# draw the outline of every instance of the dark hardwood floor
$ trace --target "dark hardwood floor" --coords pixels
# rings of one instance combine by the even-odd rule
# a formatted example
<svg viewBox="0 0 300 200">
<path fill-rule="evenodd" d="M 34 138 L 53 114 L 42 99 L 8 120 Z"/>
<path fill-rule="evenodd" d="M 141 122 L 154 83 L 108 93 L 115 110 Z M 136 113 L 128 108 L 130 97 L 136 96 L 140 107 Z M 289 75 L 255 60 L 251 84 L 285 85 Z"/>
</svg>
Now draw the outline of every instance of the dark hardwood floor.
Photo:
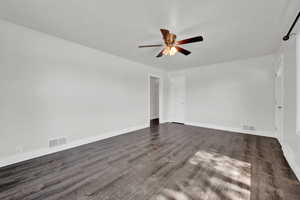
<svg viewBox="0 0 300 200">
<path fill-rule="evenodd" d="M 0 169 L 0 200 L 12 199 L 23 200 L 145 200 L 274 200 L 280 199 L 293 200 L 300 200 L 300 185 L 284 157 L 280 145 L 276 139 L 188 126 L 168 123 L 159 126 L 141 130 L 86 145 L 50 155 L 9 166 Z"/>
</svg>

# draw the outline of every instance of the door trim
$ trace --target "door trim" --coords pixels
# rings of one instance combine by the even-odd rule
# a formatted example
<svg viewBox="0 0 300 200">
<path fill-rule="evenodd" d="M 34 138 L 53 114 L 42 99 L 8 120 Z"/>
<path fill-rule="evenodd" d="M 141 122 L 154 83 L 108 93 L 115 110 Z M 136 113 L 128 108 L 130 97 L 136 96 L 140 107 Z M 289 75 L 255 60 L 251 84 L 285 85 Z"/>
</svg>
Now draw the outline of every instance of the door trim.
<svg viewBox="0 0 300 200">
<path fill-rule="evenodd" d="M 283 139 L 284 125 L 284 104 L 285 106 L 284 99 L 284 58 L 283 54 L 280 54 L 279 57 L 278 64 L 278 68 L 275 74 L 275 113 L 275 120 L 276 136 L 280 141 Z M 278 78 L 279 76 L 281 80 L 280 86 L 281 94 L 281 105 L 278 105 L 277 95 L 277 84 L 276 82 Z M 277 123 L 277 118 L 278 106 L 282 106 L 281 111 L 280 110 L 281 114 L 280 120 L 282 120 L 279 122 L 281 127 L 280 128 L 281 129 L 280 131 Z"/>
</svg>

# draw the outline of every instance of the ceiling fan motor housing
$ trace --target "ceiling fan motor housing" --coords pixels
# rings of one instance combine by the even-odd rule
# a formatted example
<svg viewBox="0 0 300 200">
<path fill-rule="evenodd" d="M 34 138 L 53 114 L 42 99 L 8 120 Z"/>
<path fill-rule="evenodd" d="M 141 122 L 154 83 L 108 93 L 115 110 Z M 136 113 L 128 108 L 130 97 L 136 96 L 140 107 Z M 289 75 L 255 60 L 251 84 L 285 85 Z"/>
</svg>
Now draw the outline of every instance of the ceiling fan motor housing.
<svg viewBox="0 0 300 200">
<path fill-rule="evenodd" d="M 165 41 L 166 46 L 170 47 L 174 46 L 176 39 L 177 36 L 174 34 L 170 33 L 166 36 Z"/>
</svg>

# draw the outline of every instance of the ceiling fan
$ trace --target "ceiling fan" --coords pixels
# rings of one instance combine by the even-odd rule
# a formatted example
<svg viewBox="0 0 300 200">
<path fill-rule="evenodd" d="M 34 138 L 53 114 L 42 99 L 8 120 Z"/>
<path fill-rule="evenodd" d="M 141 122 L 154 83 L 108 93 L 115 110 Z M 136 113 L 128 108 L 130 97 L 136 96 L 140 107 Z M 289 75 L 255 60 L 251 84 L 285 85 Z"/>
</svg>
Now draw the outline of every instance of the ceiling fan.
<svg viewBox="0 0 300 200">
<path fill-rule="evenodd" d="M 161 33 L 162 33 L 163 39 L 165 44 L 149 45 L 143 45 L 139 46 L 139 48 L 152 47 L 159 47 L 164 46 L 164 47 L 159 53 L 156 57 L 162 57 L 163 55 L 167 55 L 171 56 L 176 54 L 176 52 L 179 52 L 187 56 L 187 54 L 188 56 L 191 52 L 177 45 L 187 44 L 190 43 L 199 42 L 203 41 L 203 37 L 201 36 L 194 37 L 178 41 L 176 41 L 176 35 L 172 33 L 169 32 L 171 31 L 164 29 L 160 29 Z"/>
</svg>

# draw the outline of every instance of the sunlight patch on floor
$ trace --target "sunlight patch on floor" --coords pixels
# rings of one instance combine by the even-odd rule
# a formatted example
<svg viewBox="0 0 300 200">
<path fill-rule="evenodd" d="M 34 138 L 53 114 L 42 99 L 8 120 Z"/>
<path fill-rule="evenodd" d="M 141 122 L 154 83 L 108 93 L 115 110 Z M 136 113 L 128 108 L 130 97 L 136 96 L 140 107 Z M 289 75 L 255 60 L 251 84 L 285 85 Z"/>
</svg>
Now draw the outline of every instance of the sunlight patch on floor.
<svg viewBox="0 0 300 200">
<path fill-rule="evenodd" d="M 217 172 L 232 179 L 242 183 L 250 187 L 251 181 L 251 167 L 250 163 L 249 163 L 228 157 L 228 156 L 212 152 L 200 151 L 198 151 L 188 162 L 194 165 L 200 165 L 204 167 L 211 168 L 212 168 Z"/>
<path fill-rule="evenodd" d="M 207 200 L 211 199 L 234 200 L 250 200 L 251 172 L 251 167 L 250 163 L 242 161 L 214 152 L 198 151 L 188 160 L 188 167 L 194 170 L 196 169 L 196 175 L 189 180 L 178 180 L 177 185 L 175 189 L 163 189 L 157 197 L 156 200 L 170 200 L 168 199 L 183 200 L 200 199 Z"/>
</svg>

